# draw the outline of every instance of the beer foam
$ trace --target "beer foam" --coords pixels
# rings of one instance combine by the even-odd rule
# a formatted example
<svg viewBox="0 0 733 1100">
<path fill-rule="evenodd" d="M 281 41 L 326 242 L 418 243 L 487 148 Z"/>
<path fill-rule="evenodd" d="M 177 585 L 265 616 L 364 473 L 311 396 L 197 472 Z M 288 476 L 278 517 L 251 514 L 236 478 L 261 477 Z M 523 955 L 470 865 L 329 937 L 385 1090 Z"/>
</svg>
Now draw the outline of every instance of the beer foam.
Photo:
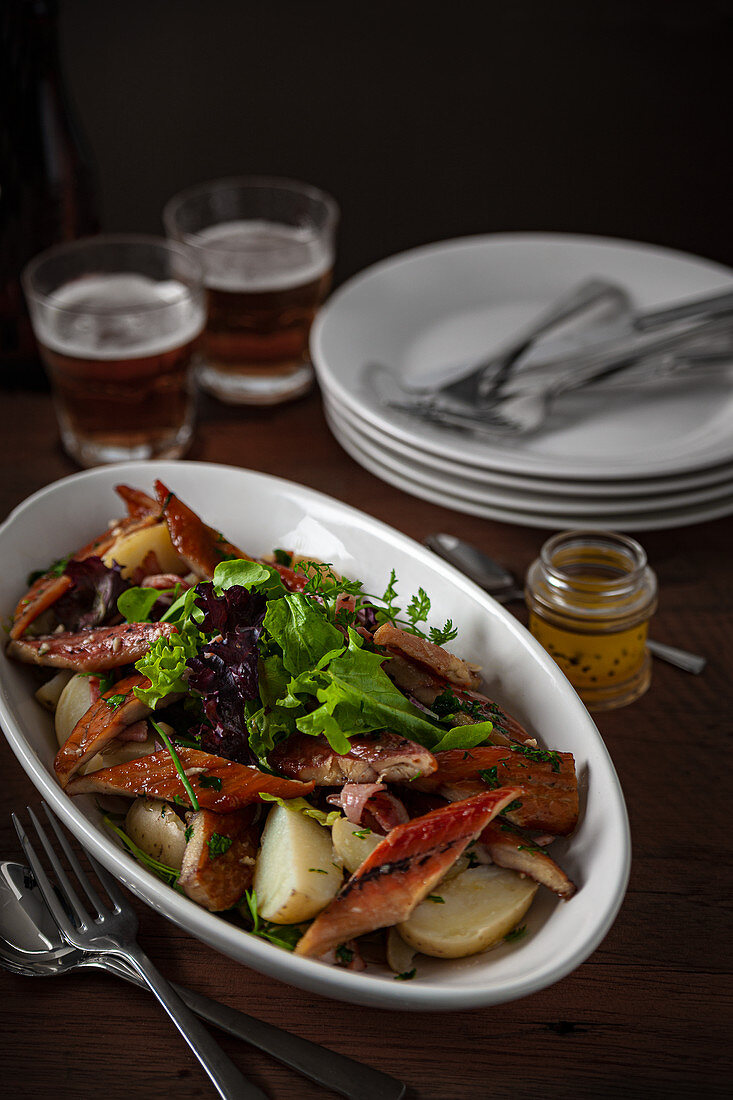
<svg viewBox="0 0 733 1100">
<path fill-rule="evenodd" d="M 186 238 L 187 243 L 195 247 L 205 269 L 205 281 L 208 288 L 233 292 L 267 292 L 290 289 L 308 284 L 323 276 L 333 264 L 333 253 L 329 242 L 314 238 L 312 230 L 260 220 L 236 220 L 216 224 Z"/>
<path fill-rule="evenodd" d="M 187 287 L 177 280 L 157 281 L 138 274 L 100 275 L 85 276 L 66 284 L 50 295 L 45 303 L 34 310 L 34 326 L 39 342 L 57 353 L 82 359 L 114 360 L 147 357 L 176 349 L 193 340 L 204 327 L 205 313 L 201 302 L 192 301 Z"/>
</svg>

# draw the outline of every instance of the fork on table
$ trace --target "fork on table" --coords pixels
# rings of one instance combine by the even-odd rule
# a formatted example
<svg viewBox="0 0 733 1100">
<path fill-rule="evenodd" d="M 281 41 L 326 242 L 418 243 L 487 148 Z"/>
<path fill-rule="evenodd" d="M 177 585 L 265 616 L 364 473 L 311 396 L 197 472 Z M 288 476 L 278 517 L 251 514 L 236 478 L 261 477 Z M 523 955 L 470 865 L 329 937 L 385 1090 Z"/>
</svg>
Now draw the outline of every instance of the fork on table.
<svg viewBox="0 0 733 1100">
<path fill-rule="evenodd" d="M 45 813 L 78 884 L 86 895 L 96 915 L 91 914 L 72 882 L 39 820 L 29 806 L 28 813 L 55 876 L 55 882 L 48 876 L 17 815 L 11 815 L 25 855 L 45 902 L 64 937 L 75 947 L 101 955 L 109 954 L 124 958 L 148 985 L 200 1062 L 223 1100 L 266 1100 L 265 1094 L 243 1076 L 154 965 L 137 943 L 138 920 L 135 912 L 111 876 L 87 853 L 89 863 L 108 896 L 109 902 L 103 901 L 47 806 L 42 802 Z"/>
</svg>

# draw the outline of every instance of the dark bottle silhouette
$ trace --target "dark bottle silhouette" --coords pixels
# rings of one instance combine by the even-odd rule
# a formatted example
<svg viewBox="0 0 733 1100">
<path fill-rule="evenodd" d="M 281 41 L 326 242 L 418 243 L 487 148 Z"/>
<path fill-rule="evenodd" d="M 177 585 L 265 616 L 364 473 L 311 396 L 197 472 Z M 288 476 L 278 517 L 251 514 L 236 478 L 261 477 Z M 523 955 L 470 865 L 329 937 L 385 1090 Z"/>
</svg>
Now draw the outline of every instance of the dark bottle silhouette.
<svg viewBox="0 0 733 1100">
<path fill-rule="evenodd" d="M 97 232 L 98 228 L 96 189 L 92 164 L 66 92 L 59 55 L 58 26 L 58 0 L 0 0 L 0 386 L 45 384 L 18 277 L 28 259 L 52 244 Z"/>
</svg>

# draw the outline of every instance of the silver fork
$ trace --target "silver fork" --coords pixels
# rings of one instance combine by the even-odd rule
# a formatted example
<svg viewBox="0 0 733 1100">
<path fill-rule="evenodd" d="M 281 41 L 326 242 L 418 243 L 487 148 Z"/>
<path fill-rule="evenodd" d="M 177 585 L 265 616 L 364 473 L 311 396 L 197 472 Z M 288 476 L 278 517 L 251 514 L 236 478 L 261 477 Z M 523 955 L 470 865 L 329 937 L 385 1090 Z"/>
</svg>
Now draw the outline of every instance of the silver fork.
<svg viewBox="0 0 733 1100">
<path fill-rule="evenodd" d="M 667 379 L 681 381 L 716 375 L 731 363 L 731 351 L 707 356 L 698 353 L 716 337 L 724 337 L 730 343 L 731 319 L 725 315 L 692 323 L 673 326 L 672 331 L 656 330 L 614 339 L 597 351 L 578 355 L 561 366 L 543 365 L 528 367 L 488 400 L 472 407 L 433 401 L 391 402 L 388 407 L 446 426 L 494 436 L 499 432 L 518 435 L 538 430 L 549 416 L 557 399 L 563 395 L 605 380 L 624 379 L 632 386 L 649 381 L 658 383 Z"/>
<path fill-rule="evenodd" d="M 111 907 L 103 902 L 48 807 L 42 802 L 46 815 L 69 865 L 96 912 L 96 916 L 91 915 L 72 884 L 43 827 L 29 806 L 27 810 L 56 878 L 55 885 L 49 878 L 17 815 L 11 815 L 23 850 L 42 895 L 63 936 L 75 947 L 102 955 L 110 954 L 125 959 L 150 988 L 198 1059 L 223 1100 L 266 1100 L 266 1096 L 259 1088 L 247 1081 L 203 1026 L 189 1010 L 137 943 L 138 917 L 111 876 L 87 853 L 90 864 L 112 903 Z M 67 903 L 68 912 L 61 901 L 60 897 Z"/>
<path fill-rule="evenodd" d="M 393 371 L 380 364 L 370 364 L 365 367 L 365 383 L 376 390 L 383 402 L 404 397 L 428 407 L 434 400 L 447 400 L 467 405 L 488 401 L 501 390 L 511 375 L 515 365 L 535 342 L 540 337 L 570 321 L 598 324 L 623 311 L 630 312 L 630 299 L 622 288 L 605 280 L 596 278 L 587 280 L 574 287 L 545 310 L 515 338 L 511 345 L 501 352 L 479 362 L 458 377 L 441 384 L 410 388 L 404 387 Z"/>
</svg>

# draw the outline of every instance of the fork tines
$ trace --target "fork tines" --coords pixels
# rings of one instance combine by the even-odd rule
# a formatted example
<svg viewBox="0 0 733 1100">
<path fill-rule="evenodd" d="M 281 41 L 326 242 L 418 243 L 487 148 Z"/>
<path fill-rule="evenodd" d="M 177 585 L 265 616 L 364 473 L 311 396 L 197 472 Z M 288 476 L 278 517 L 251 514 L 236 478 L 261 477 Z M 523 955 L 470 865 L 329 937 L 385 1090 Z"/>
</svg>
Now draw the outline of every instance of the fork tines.
<svg viewBox="0 0 733 1100">
<path fill-rule="evenodd" d="M 112 910 L 102 900 L 67 839 L 61 827 L 46 804 L 42 801 L 43 808 L 69 866 L 96 911 L 96 917 L 91 916 L 69 877 L 43 826 L 30 806 L 26 807 L 31 820 L 57 881 L 55 886 L 45 869 L 15 812 L 11 816 L 24 853 L 44 899 L 61 931 L 70 939 L 77 931 L 89 932 L 96 922 L 113 912 L 117 913 L 128 908 L 127 903 L 109 874 L 87 853 L 89 863 L 113 904 Z M 77 922 L 73 923 L 59 898 L 59 893 L 65 899 Z"/>
</svg>

